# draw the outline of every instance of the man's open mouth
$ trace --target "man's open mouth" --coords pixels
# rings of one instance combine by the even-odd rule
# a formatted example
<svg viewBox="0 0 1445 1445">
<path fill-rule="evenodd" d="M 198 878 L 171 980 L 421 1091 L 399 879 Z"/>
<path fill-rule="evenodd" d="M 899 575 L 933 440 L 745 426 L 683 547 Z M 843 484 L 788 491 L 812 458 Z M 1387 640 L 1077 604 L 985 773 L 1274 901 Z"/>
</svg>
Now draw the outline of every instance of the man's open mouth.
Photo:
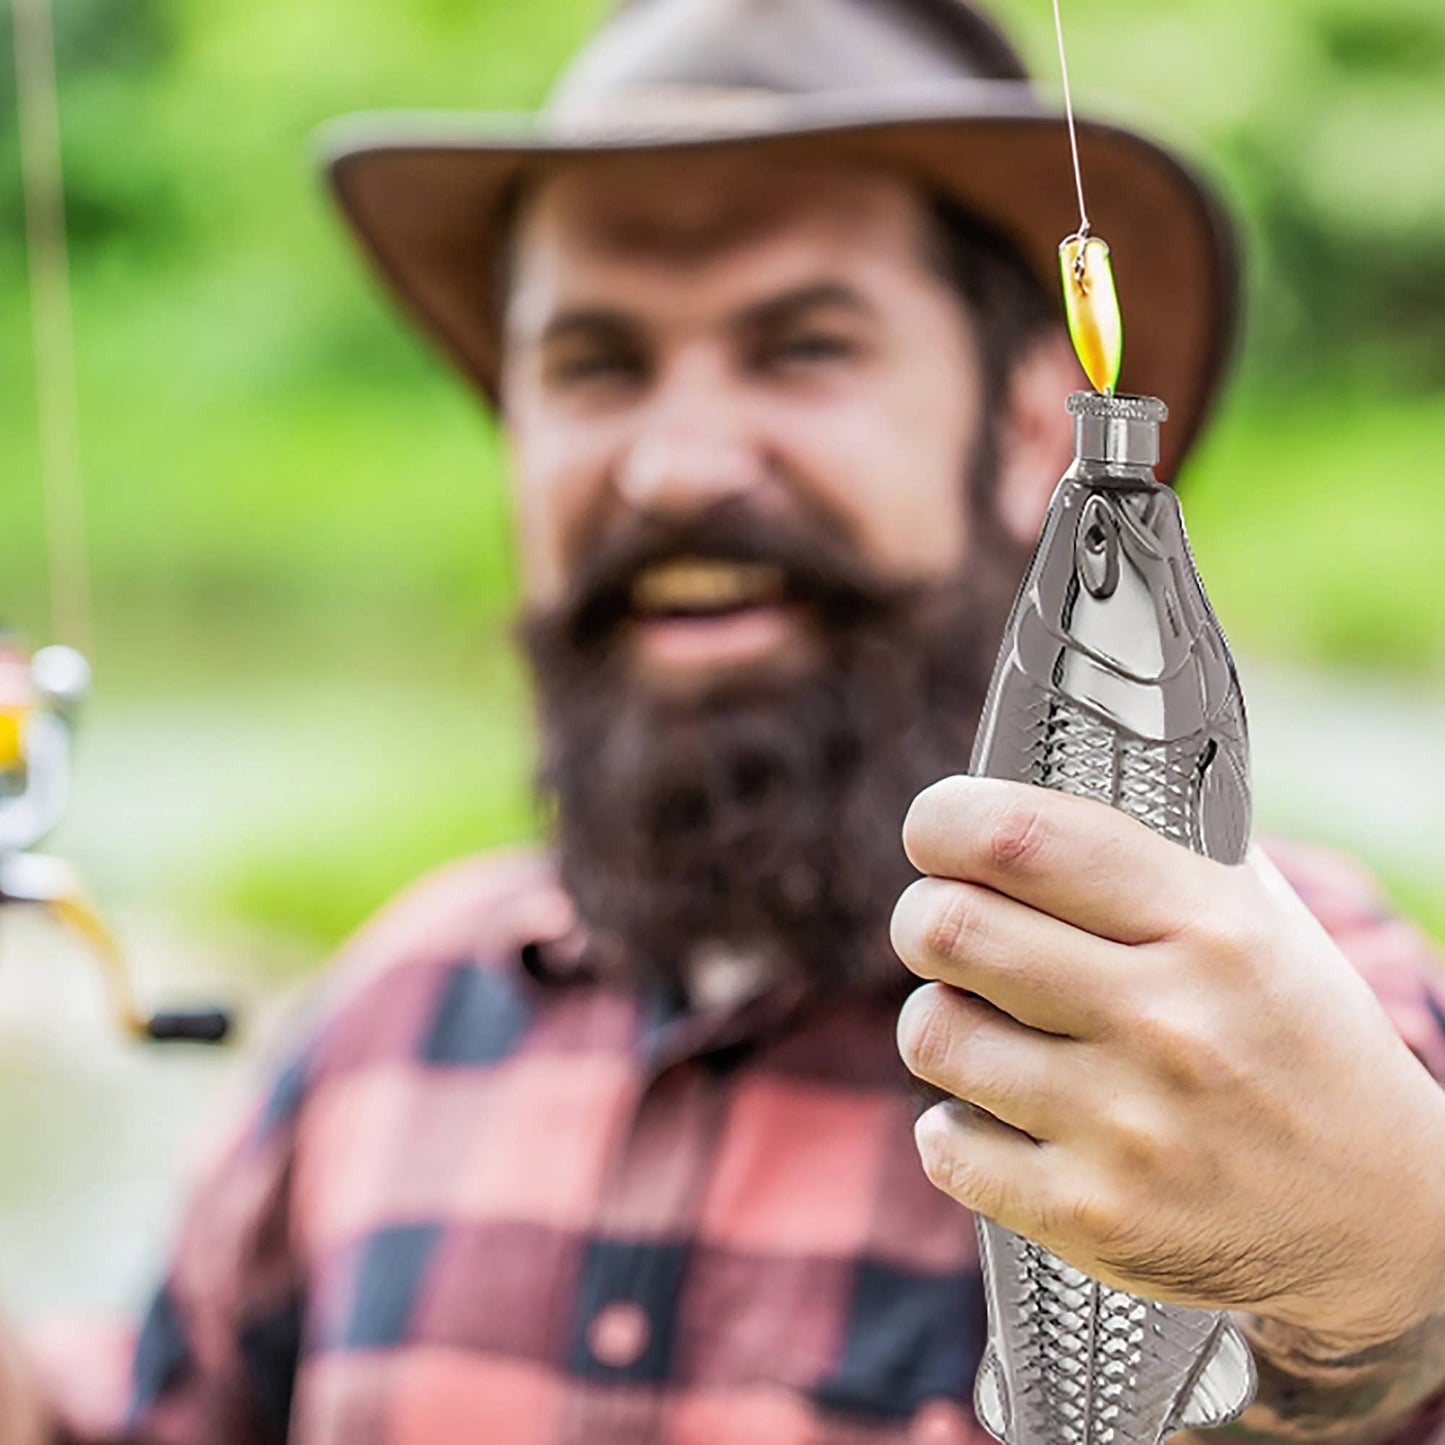
<svg viewBox="0 0 1445 1445">
<path fill-rule="evenodd" d="M 641 568 L 633 577 L 628 592 L 629 629 L 643 665 L 653 671 L 692 673 L 754 662 L 783 650 L 797 641 L 798 609 L 785 569 L 772 563 L 681 554 Z"/>
<path fill-rule="evenodd" d="M 631 614 L 639 618 L 693 618 L 716 617 L 756 607 L 782 605 L 788 598 L 788 578 L 781 567 L 767 563 L 689 556 L 681 556 L 644 568 L 633 578 L 629 595 Z"/>
</svg>

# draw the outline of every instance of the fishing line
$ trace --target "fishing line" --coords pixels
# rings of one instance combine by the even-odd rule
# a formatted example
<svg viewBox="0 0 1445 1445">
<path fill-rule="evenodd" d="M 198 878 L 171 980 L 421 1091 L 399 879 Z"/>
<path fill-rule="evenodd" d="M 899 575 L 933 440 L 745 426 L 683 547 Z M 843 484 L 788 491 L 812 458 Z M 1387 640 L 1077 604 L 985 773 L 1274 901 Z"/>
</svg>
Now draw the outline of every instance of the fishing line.
<svg viewBox="0 0 1445 1445">
<path fill-rule="evenodd" d="M 1123 327 L 1108 245 L 1092 232 L 1085 201 L 1078 138 L 1060 9 L 1060 0 L 1052 0 L 1075 189 L 1079 208 L 1079 229 L 1064 239 L 1059 248 L 1064 306 L 1069 331 L 1080 366 L 1097 392 L 1113 396 L 1119 378 L 1123 351 Z"/>
<path fill-rule="evenodd" d="M 45 539 L 49 575 L 51 635 L 87 653 L 91 652 L 93 625 L 80 444 L 73 313 L 64 203 L 61 139 L 51 0 L 14 0 L 13 17 L 16 81 L 30 289 Z"/>
<path fill-rule="evenodd" d="M 1080 221 L 1077 235 L 1081 238 L 1088 237 L 1090 228 L 1085 202 L 1071 90 L 1060 10 L 1060 0 L 1052 0 L 1055 32 L 1059 57 L 1074 177 L 1080 215 Z"/>
</svg>

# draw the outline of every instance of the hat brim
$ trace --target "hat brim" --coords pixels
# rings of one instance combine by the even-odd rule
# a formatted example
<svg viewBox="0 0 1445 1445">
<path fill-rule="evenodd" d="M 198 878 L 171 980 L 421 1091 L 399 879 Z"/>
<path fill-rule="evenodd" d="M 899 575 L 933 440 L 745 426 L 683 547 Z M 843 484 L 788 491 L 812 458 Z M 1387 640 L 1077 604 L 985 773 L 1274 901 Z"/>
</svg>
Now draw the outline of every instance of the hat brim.
<svg viewBox="0 0 1445 1445">
<path fill-rule="evenodd" d="M 325 169 L 339 205 L 370 259 L 404 307 L 494 404 L 498 401 L 501 355 L 495 287 L 508 198 L 517 182 L 547 167 L 588 155 L 683 154 L 746 145 L 799 156 L 847 157 L 905 172 L 986 217 L 1011 238 L 1053 296 L 1059 294 L 1057 244 L 1078 225 L 1065 122 L 1024 84 L 962 81 L 924 98 L 770 97 L 759 113 L 719 122 L 679 113 L 672 119 L 559 126 L 545 118 L 415 112 L 350 116 L 324 127 L 318 137 Z M 1171 478 L 1204 423 L 1232 352 L 1239 297 L 1238 258 L 1233 228 L 1213 188 L 1179 156 L 1132 128 L 1082 117 L 1077 132 L 1092 229 L 1110 243 L 1126 320 L 1121 390 L 1161 397 L 1172 413 L 1163 434 L 1160 476 Z"/>
</svg>

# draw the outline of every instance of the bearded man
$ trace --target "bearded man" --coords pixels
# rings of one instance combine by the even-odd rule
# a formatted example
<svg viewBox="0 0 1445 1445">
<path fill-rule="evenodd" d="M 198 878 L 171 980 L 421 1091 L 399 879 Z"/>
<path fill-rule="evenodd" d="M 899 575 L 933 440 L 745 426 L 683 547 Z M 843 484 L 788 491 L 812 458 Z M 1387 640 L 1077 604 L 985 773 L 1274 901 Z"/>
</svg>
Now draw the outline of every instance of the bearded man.
<svg viewBox="0 0 1445 1445">
<path fill-rule="evenodd" d="M 1427 947 L 1348 861 L 1281 842 L 1242 868 L 1202 860 L 1099 803 L 961 776 L 1006 612 L 1071 442 L 1062 401 L 1078 380 L 1052 296 L 1053 255 L 1070 198 L 1061 121 L 1038 102 L 1008 41 L 962 0 L 634 0 L 576 60 L 536 129 L 368 120 L 333 137 L 332 176 L 347 216 L 413 314 L 497 406 L 509 441 L 526 604 L 520 635 L 535 674 L 551 847 L 462 864 L 417 886 L 358 937 L 292 1058 L 204 1185 L 134 1350 L 128 1422 L 111 1434 L 150 1445 L 699 1442 L 983 1442 L 970 1402 L 985 1329 L 972 1210 L 990 1215 L 1125 1289 L 1238 1313 L 1260 1368 L 1257 1403 L 1221 1439 L 1445 1441 L 1444 1017 Z M 1217 388 L 1236 300 L 1230 232 L 1207 187 L 1146 137 L 1085 123 L 1083 161 L 1131 303 L 1128 384 L 1171 403 L 1164 475 L 1174 474 Z M 921 1112 L 910 1072 L 953 1100 Z M 37 1405 L 30 1440 L 63 1428 Z"/>
</svg>

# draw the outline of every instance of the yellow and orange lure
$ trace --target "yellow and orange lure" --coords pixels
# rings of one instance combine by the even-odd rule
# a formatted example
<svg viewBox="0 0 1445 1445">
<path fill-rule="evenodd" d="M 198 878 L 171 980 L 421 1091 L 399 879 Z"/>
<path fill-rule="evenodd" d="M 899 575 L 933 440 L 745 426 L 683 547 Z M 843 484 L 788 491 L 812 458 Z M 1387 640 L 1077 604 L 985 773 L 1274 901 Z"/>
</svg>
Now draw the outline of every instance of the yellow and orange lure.
<svg viewBox="0 0 1445 1445">
<path fill-rule="evenodd" d="M 1123 350 L 1123 325 L 1108 245 L 1100 237 L 1080 232 L 1065 238 L 1059 249 L 1066 319 L 1075 351 L 1085 373 L 1095 390 L 1108 396 L 1114 393 L 1121 369 Z"/>
</svg>

